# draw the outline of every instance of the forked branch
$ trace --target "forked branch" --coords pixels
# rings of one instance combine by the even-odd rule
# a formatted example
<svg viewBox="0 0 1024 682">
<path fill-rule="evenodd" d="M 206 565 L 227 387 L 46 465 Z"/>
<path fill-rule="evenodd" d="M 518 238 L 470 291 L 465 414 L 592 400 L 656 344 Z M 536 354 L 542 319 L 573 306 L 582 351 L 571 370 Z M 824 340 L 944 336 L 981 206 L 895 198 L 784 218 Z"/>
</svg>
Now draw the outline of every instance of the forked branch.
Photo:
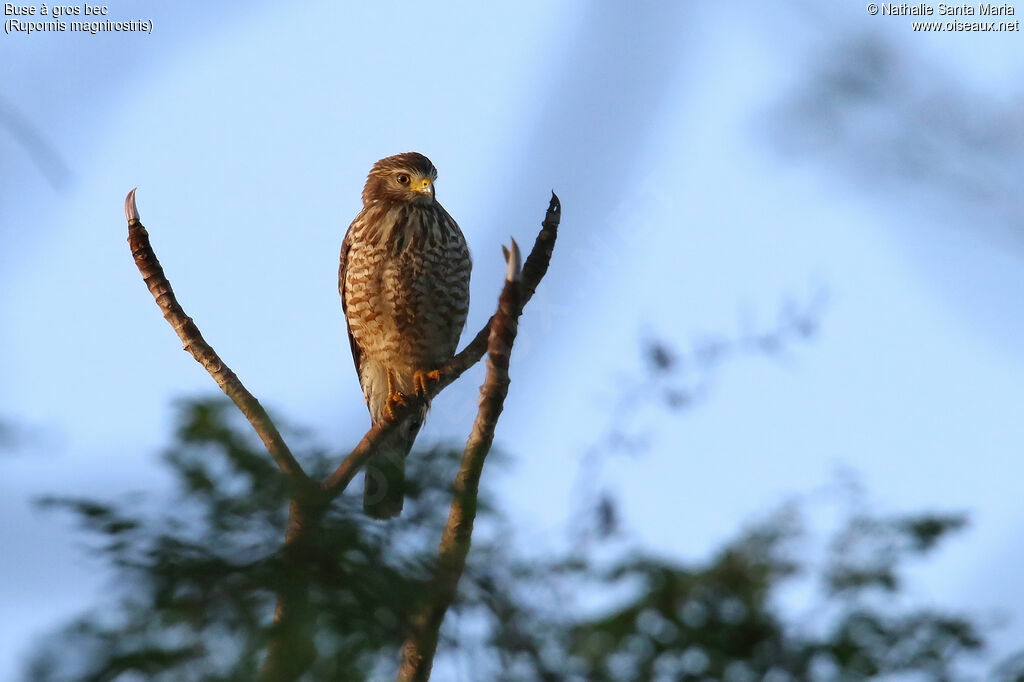
<svg viewBox="0 0 1024 682">
<path fill-rule="evenodd" d="M 528 260 L 523 267 L 518 247 L 513 240 L 511 250 L 506 250 L 507 272 L 497 311 L 474 339 L 439 370 L 439 379 L 428 387 L 430 400 L 488 353 L 487 372 L 481 391 L 480 408 L 464 452 L 432 587 L 418 606 L 402 654 L 399 680 L 428 680 L 441 623 L 455 596 L 469 549 L 481 472 L 508 389 L 508 363 L 520 313 L 548 269 L 560 220 L 560 202 L 553 192 L 545 218 Z M 128 239 L 136 265 L 161 311 L 184 344 L 184 348 L 202 365 L 248 420 L 291 485 L 292 497 L 285 553 L 296 553 L 314 529 L 319 515 L 336 496 L 343 492 L 365 462 L 374 454 L 385 435 L 408 414 L 421 408 L 424 399 L 409 395 L 406 406 L 395 409 L 392 421 L 384 421 L 372 427 L 329 477 L 318 483 L 309 478 L 291 452 L 269 415 L 207 342 L 180 305 L 150 243 L 148 232 L 140 221 L 133 190 L 126 196 L 125 211 L 129 229 Z M 300 578 L 279 596 L 267 659 L 260 676 L 264 680 L 297 680 L 316 653 L 302 608 L 309 589 Z"/>
<path fill-rule="evenodd" d="M 364 463 L 374 454 L 381 439 L 406 413 L 421 409 L 421 399 L 411 395 L 405 408 L 395 409 L 395 421 L 384 421 L 371 428 L 332 474 L 317 486 L 305 473 L 290 451 L 276 426 L 261 405 L 204 339 L 194 321 L 187 316 L 178 302 L 150 243 L 148 232 L 140 221 L 133 188 L 125 199 L 125 212 L 129 227 L 128 239 L 135 262 L 162 312 L 183 343 L 185 348 L 207 371 L 246 417 L 282 471 L 302 494 L 321 503 L 331 500 L 344 490 Z M 548 268 L 557 236 L 561 213 L 559 198 L 553 192 L 539 233 L 521 272 L 521 308 L 529 301 Z M 471 342 L 440 369 L 439 380 L 430 385 L 430 399 L 434 397 L 480 360 L 487 348 L 489 334 L 494 320 L 494 315 Z"/>
</svg>

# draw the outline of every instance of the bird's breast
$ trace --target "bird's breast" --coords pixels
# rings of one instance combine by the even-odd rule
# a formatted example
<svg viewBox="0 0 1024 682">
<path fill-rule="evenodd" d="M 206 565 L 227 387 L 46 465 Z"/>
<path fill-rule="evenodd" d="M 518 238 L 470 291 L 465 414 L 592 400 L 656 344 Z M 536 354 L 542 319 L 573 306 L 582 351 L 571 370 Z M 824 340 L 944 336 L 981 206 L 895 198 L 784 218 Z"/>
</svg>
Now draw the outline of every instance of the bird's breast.
<svg viewBox="0 0 1024 682">
<path fill-rule="evenodd" d="M 348 317 L 354 338 L 367 358 L 400 370 L 434 369 L 454 353 L 468 311 L 470 262 L 465 240 L 457 225 L 439 205 L 402 204 L 369 211 L 354 223 L 345 282 Z"/>
</svg>

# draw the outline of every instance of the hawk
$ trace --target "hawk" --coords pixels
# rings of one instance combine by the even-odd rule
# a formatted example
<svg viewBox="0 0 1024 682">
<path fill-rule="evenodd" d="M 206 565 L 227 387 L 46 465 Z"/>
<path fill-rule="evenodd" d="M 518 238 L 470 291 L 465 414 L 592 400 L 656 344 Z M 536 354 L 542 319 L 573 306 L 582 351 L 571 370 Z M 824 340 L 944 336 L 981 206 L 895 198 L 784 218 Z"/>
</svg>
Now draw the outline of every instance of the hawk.
<svg viewBox="0 0 1024 682">
<path fill-rule="evenodd" d="M 341 248 L 339 286 L 356 372 L 374 425 L 384 419 L 403 395 L 422 394 L 428 381 L 437 378 L 436 370 L 453 356 L 468 313 L 471 264 L 467 243 L 457 223 L 435 198 L 436 169 L 426 156 L 411 151 L 382 159 L 373 165 L 362 193 L 363 208 L 350 225 Z M 369 516 L 382 519 L 398 516 L 403 506 L 405 459 L 425 417 L 426 409 L 405 419 L 365 466 L 364 509 Z"/>
</svg>

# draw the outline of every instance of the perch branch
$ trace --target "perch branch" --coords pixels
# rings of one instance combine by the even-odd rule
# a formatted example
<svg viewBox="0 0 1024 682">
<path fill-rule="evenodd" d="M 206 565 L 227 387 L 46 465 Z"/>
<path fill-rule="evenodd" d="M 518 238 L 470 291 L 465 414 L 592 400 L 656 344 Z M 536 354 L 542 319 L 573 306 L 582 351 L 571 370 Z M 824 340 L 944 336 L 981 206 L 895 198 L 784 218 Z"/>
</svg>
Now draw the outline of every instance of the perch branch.
<svg viewBox="0 0 1024 682">
<path fill-rule="evenodd" d="M 476 512 L 479 483 L 484 463 L 493 441 L 495 428 L 509 387 L 509 360 L 517 329 L 518 320 L 527 295 L 523 285 L 519 249 L 513 239 L 511 250 L 506 252 L 507 266 L 506 282 L 500 297 L 498 309 L 491 319 L 487 343 L 487 372 L 482 386 L 478 412 L 463 455 L 454 485 L 454 494 L 447 523 L 440 542 L 438 564 L 424 599 L 413 613 L 409 632 L 401 650 L 401 661 L 397 680 L 401 682 L 426 682 L 429 678 L 437 645 L 440 628 L 447 610 L 456 597 L 458 584 L 466 564 Z"/>
<path fill-rule="evenodd" d="M 331 475 L 320 485 L 326 498 L 331 499 L 342 492 L 365 462 L 373 455 L 383 435 L 391 431 L 405 416 L 421 409 L 423 400 L 411 395 L 406 405 L 396 407 L 394 413 L 395 421 L 382 421 L 368 431 L 360 442 Z M 559 198 L 553 192 L 539 233 L 529 256 L 521 269 L 519 287 L 521 292 L 520 309 L 529 301 L 548 269 L 560 222 L 561 208 Z M 444 365 L 439 371 L 439 379 L 429 386 L 429 399 L 433 398 L 479 361 L 488 348 L 488 339 L 498 313 L 495 313 L 467 346 Z"/>
<path fill-rule="evenodd" d="M 538 236 L 521 272 L 521 308 L 531 299 L 548 268 L 557 236 L 561 213 L 560 201 L 553 191 L 550 202 Z M 488 349 L 488 340 L 494 317 L 493 315 L 467 346 L 453 357 L 440 371 L 441 376 L 435 387 L 435 394 L 454 382 L 459 376 L 479 361 Z"/>
<path fill-rule="evenodd" d="M 447 609 L 454 600 L 470 544 L 480 476 L 508 388 L 508 363 L 520 313 L 548 269 L 560 220 L 560 203 L 554 192 L 530 256 L 523 267 L 519 250 L 513 239 L 511 251 L 505 250 L 507 265 L 506 279 L 497 311 L 473 340 L 439 370 L 439 379 L 428 388 L 430 400 L 488 353 L 487 374 L 481 390 L 480 407 L 461 462 L 448 522 L 441 542 L 438 568 L 430 595 L 437 597 L 422 604 L 413 621 L 407 642 L 403 646 L 400 679 L 426 680 L 430 675 L 439 629 Z M 301 468 L 266 411 L 203 338 L 197 326 L 180 306 L 150 244 L 148 233 L 140 221 L 133 189 L 125 199 L 125 212 L 129 227 L 128 239 L 136 265 L 161 311 L 184 344 L 184 348 L 201 364 L 246 417 L 293 488 L 284 556 L 297 569 L 296 558 L 329 502 L 342 492 L 382 440 L 407 414 L 422 408 L 423 399 L 411 395 L 405 406 L 394 409 L 394 419 L 374 426 L 328 478 L 317 485 Z M 308 585 L 297 573 L 290 586 L 279 593 L 268 655 L 261 672 L 262 680 L 294 680 L 303 673 L 316 653 L 309 629 Z"/>
<path fill-rule="evenodd" d="M 305 473 L 292 454 L 272 421 L 258 401 L 204 339 L 192 319 L 187 316 L 176 299 L 151 246 L 148 233 L 140 221 L 133 189 L 126 198 L 125 211 L 129 226 L 129 242 L 136 264 L 162 312 L 183 342 L 185 348 L 210 374 L 226 394 L 239 408 L 249 421 L 282 471 L 299 490 L 317 500 L 331 500 L 344 490 L 361 467 L 374 453 L 380 441 L 405 415 L 421 408 L 422 400 L 412 395 L 406 406 L 394 410 L 395 421 L 385 421 L 371 428 L 331 475 L 317 486 Z M 545 217 L 530 254 L 521 270 L 521 307 L 529 301 L 547 270 L 557 236 L 561 213 L 560 201 L 553 191 Z M 434 397 L 480 360 L 487 349 L 488 337 L 495 317 L 493 316 L 468 345 L 439 370 L 439 379 L 429 387 L 429 398 Z"/>
<path fill-rule="evenodd" d="M 285 442 L 276 426 L 259 402 L 244 386 L 233 371 L 222 361 L 214 349 L 206 342 L 192 319 L 186 314 L 174 295 L 172 288 L 152 248 L 147 230 L 140 221 L 133 188 L 125 199 L 125 213 L 128 224 L 128 240 L 135 263 L 162 313 L 184 344 L 184 349 L 198 361 L 246 417 L 289 482 L 298 491 L 311 494 L 316 490 L 315 485 L 302 469 Z"/>
</svg>

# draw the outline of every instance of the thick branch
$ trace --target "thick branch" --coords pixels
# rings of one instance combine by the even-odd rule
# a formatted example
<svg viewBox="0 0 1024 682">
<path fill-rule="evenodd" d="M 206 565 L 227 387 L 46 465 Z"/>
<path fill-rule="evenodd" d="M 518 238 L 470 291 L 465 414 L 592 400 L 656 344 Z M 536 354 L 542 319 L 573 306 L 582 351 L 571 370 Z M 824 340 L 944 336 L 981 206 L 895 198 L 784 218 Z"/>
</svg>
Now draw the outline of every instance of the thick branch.
<svg viewBox="0 0 1024 682">
<path fill-rule="evenodd" d="M 454 483 L 454 495 L 448 519 L 439 548 L 439 557 L 435 575 L 413 615 L 409 633 L 401 651 L 401 661 L 398 682 L 426 682 L 429 678 L 437 645 L 440 628 L 447 610 L 456 597 L 458 584 L 466 564 L 477 507 L 478 488 L 484 462 L 492 444 L 495 429 L 509 386 L 509 359 L 526 293 L 521 285 L 520 258 L 518 247 L 513 240 L 511 252 L 507 254 L 508 266 L 506 283 L 499 300 L 498 310 L 491 319 L 487 344 L 487 372 L 481 389 L 480 406 Z"/>
<path fill-rule="evenodd" d="M 395 420 L 382 422 L 371 428 L 352 452 L 346 456 L 337 469 L 320 485 L 327 498 L 331 499 L 342 492 L 360 468 L 374 453 L 381 438 L 406 416 L 421 409 L 423 400 L 411 396 L 406 406 L 395 410 Z M 548 269 L 557 235 L 561 214 L 560 201 L 553 191 L 548 208 L 539 233 L 530 254 L 521 270 L 519 311 L 529 301 Z M 498 313 L 496 313 L 465 348 L 458 353 L 439 370 L 439 380 L 429 386 L 430 400 L 456 380 L 467 370 L 478 362 L 488 348 L 488 339 Z"/>
<path fill-rule="evenodd" d="M 293 498 L 290 505 L 285 545 L 279 556 L 281 563 L 273 624 L 270 630 L 266 656 L 259 678 L 260 682 L 291 682 L 298 679 L 314 663 L 317 653 L 315 639 L 316 616 L 310 600 L 310 574 L 316 558 L 309 550 L 326 507 L 315 502 L 302 503 Z"/>
<path fill-rule="evenodd" d="M 289 482 L 300 492 L 313 492 L 315 484 L 310 480 L 292 454 L 272 420 L 258 401 L 244 386 L 232 370 L 221 360 L 216 352 L 203 338 L 197 326 L 185 313 L 175 296 L 168 280 L 151 246 L 148 233 L 140 221 L 133 190 L 126 196 L 125 211 L 129 226 L 128 240 L 135 263 L 162 313 L 184 344 L 184 348 L 202 365 L 246 417 Z"/>
</svg>

